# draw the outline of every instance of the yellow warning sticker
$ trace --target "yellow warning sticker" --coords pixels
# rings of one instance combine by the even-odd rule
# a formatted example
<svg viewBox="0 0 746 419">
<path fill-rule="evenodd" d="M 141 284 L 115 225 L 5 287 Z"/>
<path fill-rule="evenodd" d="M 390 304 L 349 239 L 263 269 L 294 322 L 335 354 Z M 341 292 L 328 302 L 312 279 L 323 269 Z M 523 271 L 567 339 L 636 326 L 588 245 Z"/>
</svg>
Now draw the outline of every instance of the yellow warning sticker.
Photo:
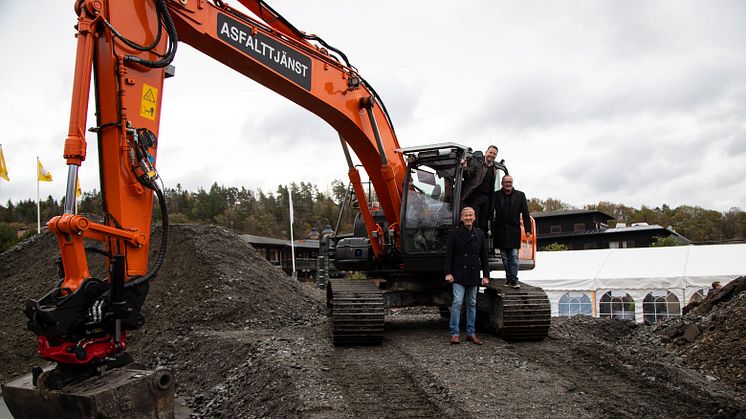
<svg viewBox="0 0 746 419">
<path fill-rule="evenodd" d="M 147 118 L 151 120 L 155 120 L 155 118 L 157 107 L 158 89 L 145 83 L 144 82 L 142 92 L 140 116 Z"/>
</svg>

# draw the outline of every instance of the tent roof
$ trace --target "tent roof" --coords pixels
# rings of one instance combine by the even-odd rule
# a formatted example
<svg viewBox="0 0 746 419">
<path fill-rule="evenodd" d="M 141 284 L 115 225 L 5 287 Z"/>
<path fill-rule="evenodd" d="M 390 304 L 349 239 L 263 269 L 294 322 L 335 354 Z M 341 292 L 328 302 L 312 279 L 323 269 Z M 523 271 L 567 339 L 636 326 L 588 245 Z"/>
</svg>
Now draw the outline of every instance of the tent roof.
<svg viewBox="0 0 746 419">
<path fill-rule="evenodd" d="M 746 244 L 729 244 L 723 245 L 659 247 L 620 249 L 606 249 L 542 252 L 537 253 L 536 269 L 519 273 L 520 279 L 529 284 L 543 287 L 548 290 L 640 289 L 663 289 L 708 286 L 713 280 L 728 281 L 746 273 Z"/>
</svg>

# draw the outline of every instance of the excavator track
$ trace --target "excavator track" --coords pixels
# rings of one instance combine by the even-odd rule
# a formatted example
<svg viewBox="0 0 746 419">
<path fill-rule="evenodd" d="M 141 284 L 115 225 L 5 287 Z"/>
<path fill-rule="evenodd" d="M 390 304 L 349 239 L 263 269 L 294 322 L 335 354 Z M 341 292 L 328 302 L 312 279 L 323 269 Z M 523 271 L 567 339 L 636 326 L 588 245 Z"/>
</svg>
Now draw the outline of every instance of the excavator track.
<svg viewBox="0 0 746 419">
<path fill-rule="evenodd" d="M 372 282 L 365 280 L 355 280 L 339 279 L 337 280 L 330 280 L 327 286 L 327 310 L 329 326 L 332 343 L 336 346 L 371 345 L 380 345 L 383 339 L 384 327 L 384 308 L 383 291 L 377 288 Z"/>
<path fill-rule="evenodd" d="M 478 299 L 478 308 L 482 314 L 482 326 L 491 329 L 502 338 L 509 341 L 534 341 L 543 340 L 548 334 L 550 326 L 551 312 L 549 300 L 542 288 L 522 284 L 520 289 L 504 286 L 493 280 L 486 288 L 484 293 L 480 293 Z"/>
</svg>

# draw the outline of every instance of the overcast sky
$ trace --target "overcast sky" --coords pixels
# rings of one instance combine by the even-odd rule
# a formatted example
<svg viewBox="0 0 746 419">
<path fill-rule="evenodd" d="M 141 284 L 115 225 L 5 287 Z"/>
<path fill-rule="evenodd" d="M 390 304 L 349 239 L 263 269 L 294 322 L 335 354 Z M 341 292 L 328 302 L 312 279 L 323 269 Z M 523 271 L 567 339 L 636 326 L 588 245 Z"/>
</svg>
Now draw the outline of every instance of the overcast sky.
<svg viewBox="0 0 746 419">
<path fill-rule="evenodd" d="M 329 1 L 307 2 L 280 0 L 268 2 L 298 28 L 320 36 L 344 52 L 385 101 L 403 147 L 452 140 L 479 149 L 497 143 L 519 189 L 536 198 L 554 197 L 577 207 L 606 200 L 633 206 L 692 205 L 723 211 L 746 204 L 746 1 L 619 1 L 383 1 L 369 2 Z M 167 187 L 208 188 L 213 183 L 270 191 L 288 182 L 313 182 L 324 192 L 333 179 L 347 180 L 345 160 L 335 131 L 315 115 L 181 43 L 175 60 L 176 76 L 164 84 L 158 167 Z M 66 168 L 62 153 L 68 125 L 75 48 L 73 0 L 39 0 L 34 3 L 0 0 L 0 125 L 2 146 L 12 182 L 0 181 L 0 202 L 36 197 L 35 155 L 54 174 L 54 182 L 41 184 L 41 195 L 64 196 Z M 95 136 L 88 135 L 88 157 L 81 169 L 82 190 L 99 189 Z"/>
</svg>

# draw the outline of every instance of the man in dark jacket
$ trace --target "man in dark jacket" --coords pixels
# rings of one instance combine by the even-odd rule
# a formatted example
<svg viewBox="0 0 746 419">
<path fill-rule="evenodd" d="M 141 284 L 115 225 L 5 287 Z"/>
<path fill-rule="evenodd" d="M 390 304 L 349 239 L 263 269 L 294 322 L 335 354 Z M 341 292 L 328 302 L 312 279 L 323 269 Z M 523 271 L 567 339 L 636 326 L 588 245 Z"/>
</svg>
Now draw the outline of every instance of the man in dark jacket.
<svg viewBox="0 0 746 419">
<path fill-rule="evenodd" d="M 500 250 L 506 274 L 506 284 L 516 288 L 521 288 L 518 284 L 518 250 L 521 245 L 520 217 L 523 216 L 524 227 L 527 235 L 531 234 L 531 224 L 527 201 L 524 193 L 513 188 L 513 178 L 507 175 L 502 178 L 502 188 L 496 192 L 493 199 L 495 214 L 492 230 L 494 248 Z"/>
<path fill-rule="evenodd" d="M 476 336 L 475 329 L 477 291 L 480 284 L 488 285 L 489 269 L 487 247 L 484 233 L 475 226 L 475 213 L 473 208 L 465 207 L 461 212 L 461 224 L 452 231 L 448 240 L 445 261 L 445 280 L 453 285 L 453 300 L 450 317 L 450 326 L 451 344 L 458 344 L 460 340 L 459 326 L 461 309 L 465 295 L 467 299 L 467 322 L 466 329 L 468 341 L 478 345 L 482 344 L 481 340 Z M 480 267 L 482 274 L 480 282 Z"/>
<path fill-rule="evenodd" d="M 468 161 L 464 161 L 464 178 L 463 189 L 461 194 L 462 200 L 462 208 L 467 206 L 474 207 L 477 225 L 486 235 L 488 224 L 489 212 L 491 205 L 491 199 L 494 192 L 494 187 L 497 175 L 497 169 L 494 163 L 498 153 L 498 148 L 494 145 L 490 145 L 482 156 L 478 153 Z"/>
</svg>

